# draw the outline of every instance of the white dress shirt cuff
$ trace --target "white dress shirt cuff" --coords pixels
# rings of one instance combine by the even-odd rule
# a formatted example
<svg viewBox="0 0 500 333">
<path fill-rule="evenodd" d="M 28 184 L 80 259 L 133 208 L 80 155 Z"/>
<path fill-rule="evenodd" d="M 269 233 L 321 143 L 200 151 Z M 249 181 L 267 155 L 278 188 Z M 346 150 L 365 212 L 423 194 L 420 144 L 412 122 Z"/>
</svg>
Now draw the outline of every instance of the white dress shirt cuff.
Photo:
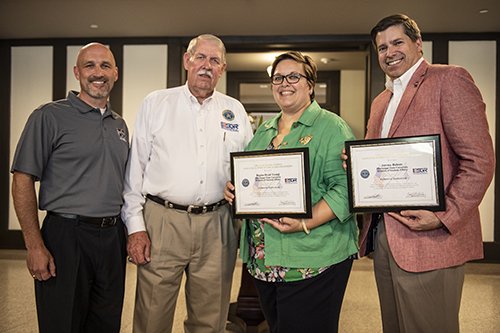
<svg viewBox="0 0 500 333">
<path fill-rule="evenodd" d="M 127 230 L 129 235 L 138 232 L 142 231 L 146 231 L 145 224 L 143 219 L 142 216 L 135 216 L 128 219 L 125 224 L 126 224 Z"/>
</svg>

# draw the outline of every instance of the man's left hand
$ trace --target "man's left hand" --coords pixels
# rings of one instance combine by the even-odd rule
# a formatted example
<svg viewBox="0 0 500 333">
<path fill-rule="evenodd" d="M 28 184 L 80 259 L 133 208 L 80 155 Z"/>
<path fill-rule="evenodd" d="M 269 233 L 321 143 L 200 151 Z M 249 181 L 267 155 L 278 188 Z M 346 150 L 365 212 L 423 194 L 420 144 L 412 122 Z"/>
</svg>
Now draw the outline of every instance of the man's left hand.
<svg viewBox="0 0 500 333">
<path fill-rule="evenodd" d="M 438 229 L 444 225 L 437 217 L 433 212 L 425 210 L 408 210 L 406 211 L 401 211 L 399 214 L 395 213 L 388 213 L 389 215 L 405 225 L 412 230 L 419 231 Z"/>
<path fill-rule="evenodd" d="M 151 243 L 148 235 L 146 231 L 138 231 L 140 232 L 133 233 L 128 236 L 127 247 L 127 251 L 129 256 L 134 264 L 139 265 L 145 265 L 151 261 L 150 255 L 151 251 Z"/>
</svg>

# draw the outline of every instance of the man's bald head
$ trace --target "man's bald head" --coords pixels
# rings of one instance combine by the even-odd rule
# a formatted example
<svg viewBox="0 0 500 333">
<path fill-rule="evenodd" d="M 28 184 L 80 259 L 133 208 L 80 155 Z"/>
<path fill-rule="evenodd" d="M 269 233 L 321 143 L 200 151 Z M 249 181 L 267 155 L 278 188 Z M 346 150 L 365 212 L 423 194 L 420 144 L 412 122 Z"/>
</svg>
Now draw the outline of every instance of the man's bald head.
<svg viewBox="0 0 500 333">
<path fill-rule="evenodd" d="M 114 82 L 118 79 L 118 69 L 112 52 L 105 45 L 98 43 L 90 43 L 82 48 L 78 54 L 76 64 L 74 67 L 74 72 L 76 79 L 80 81 L 81 90 L 78 97 L 93 107 L 104 108 L 111 90 L 114 86 Z"/>
</svg>

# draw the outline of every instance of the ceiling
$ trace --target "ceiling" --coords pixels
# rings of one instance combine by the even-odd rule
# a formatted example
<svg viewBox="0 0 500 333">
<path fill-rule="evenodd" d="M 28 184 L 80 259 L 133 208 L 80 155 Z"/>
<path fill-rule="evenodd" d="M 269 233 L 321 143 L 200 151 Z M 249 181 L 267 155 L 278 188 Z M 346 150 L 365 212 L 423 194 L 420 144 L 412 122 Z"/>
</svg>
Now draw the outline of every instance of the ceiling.
<svg viewBox="0 0 500 333">
<path fill-rule="evenodd" d="M 342 35 L 346 34 L 367 35 L 371 29 L 381 18 L 396 13 L 405 13 L 417 21 L 422 32 L 426 33 L 453 32 L 500 32 L 500 0 L 380 0 L 376 1 L 358 0 L 216 0 L 207 1 L 195 0 L 170 1 L 166 0 L 0 0 L 0 39 L 67 38 L 132 37 L 192 37 L 206 32 L 221 36 L 270 36 L 293 35 Z M 313 57 L 319 65 L 320 58 L 334 59 L 327 66 L 329 70 L 339 67 L 357 69 L 364 64 L 364 53 L 360 52 L 318 53 Z M 228 57 L 228 70 L 249 70 L 260 61 L 259 68 L 272 62 L 269 54 L 263 53 L 258 57 L 253 54 L 240 54 Z M 484 15 L 478 12 L 483 9 L 489 9 Z"/>
<path fill-rule="evenodd" d="M 203 33 L 212 33 L 216 35 L 293 35 L 338 34 L 368 34 L 371 28 L 382 18 L 394 13 L 404 13 L 416 20 L 423 32 L 500 32 L 500 0 L 380 0 L 376 1 L 358 0 L 212 0 L 182 0 L 178 1 L 166 0 L 0 0 L 0 38 L 102 37 L 173 36 L 194 36 Z M 479 14 L 480 9 L 489 9 L 487 14 Z M 96 24 L 99 28 L 91 28 L 92 24 Z"/>
</svg>

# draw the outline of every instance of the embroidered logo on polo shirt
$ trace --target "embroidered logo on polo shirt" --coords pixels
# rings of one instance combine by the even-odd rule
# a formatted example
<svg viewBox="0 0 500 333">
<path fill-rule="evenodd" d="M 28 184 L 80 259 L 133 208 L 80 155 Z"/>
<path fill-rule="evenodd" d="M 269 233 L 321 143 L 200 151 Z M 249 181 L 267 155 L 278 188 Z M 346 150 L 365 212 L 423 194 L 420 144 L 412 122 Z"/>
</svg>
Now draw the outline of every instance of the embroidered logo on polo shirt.
<svg viewBox="0 0 500 333">
<path fill-rule="evenodd" d="M 235 132 L 239 132 L 239 124 L 232 124 L 224 122 L 221 122 L 221 129 L 223 129 L 229 131 Z"/>
<path fill-rule="evenodd" d="M 235 119 L 235 115 L 234 112 L 228 109 L 224 109 L 222 113 L 223 118 L 228 121 L 233 121 Z"/>
<path fill-rule="evenodd" d="M 126 137 L 126 133 L 124 129 L 117 128 L 117 132 L 120 139 L 121 140 L 128 143 Z"/>
</svg>

